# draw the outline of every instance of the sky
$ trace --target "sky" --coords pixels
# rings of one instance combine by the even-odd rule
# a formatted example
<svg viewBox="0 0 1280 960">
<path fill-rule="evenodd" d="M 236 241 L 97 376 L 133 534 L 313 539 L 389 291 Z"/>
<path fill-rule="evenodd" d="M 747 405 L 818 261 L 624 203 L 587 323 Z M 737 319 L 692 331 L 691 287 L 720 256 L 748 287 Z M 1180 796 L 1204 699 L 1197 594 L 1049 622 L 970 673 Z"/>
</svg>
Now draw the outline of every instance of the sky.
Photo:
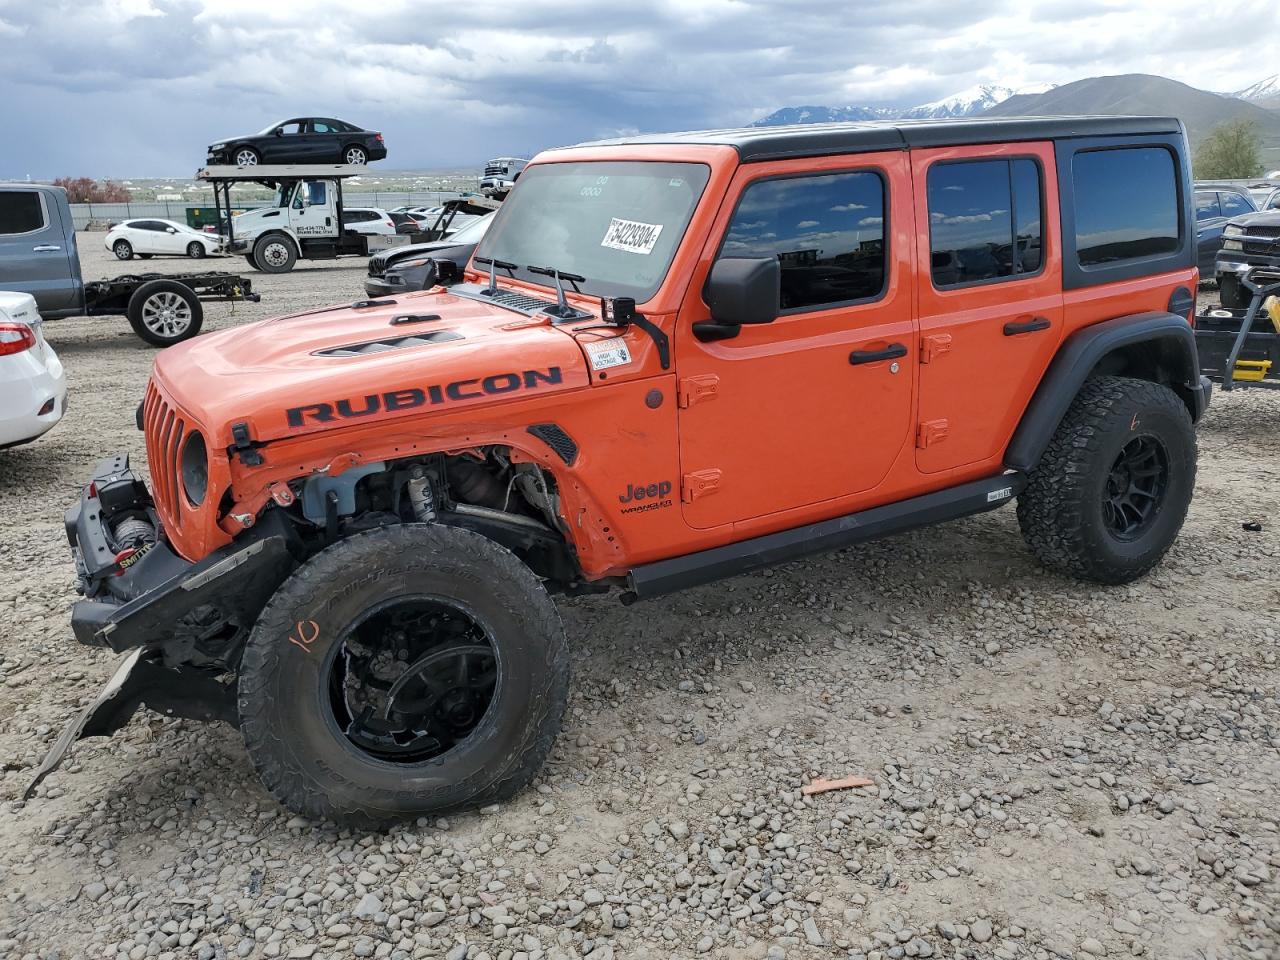
<svg viewBox="0 0 1280 960">
<path fill-rule="evenodd" d="M 334 116 L 384 133 L 390 152 L 383 169 L 463 169 L 500 155 L 530 156 L 542 148 L 631 133 L 742 125 L 789 104 L 915 106 L 985 82 L 1017 88 L 1119 73 L 1156 73 L 1213 91 L 1240 90 L 1278 70 L 1274 46 L 1280 19 L 1276 0 L 1220 0 L 1209 9 L 1202 0 L 922 0 L 818 2 L 799 0 L 507 0 L 409 0 L 270 0 L 0 0 L 0 178 L 190 176 L 203 162 L 206 144 L 294 116 Z"/>
</svg>

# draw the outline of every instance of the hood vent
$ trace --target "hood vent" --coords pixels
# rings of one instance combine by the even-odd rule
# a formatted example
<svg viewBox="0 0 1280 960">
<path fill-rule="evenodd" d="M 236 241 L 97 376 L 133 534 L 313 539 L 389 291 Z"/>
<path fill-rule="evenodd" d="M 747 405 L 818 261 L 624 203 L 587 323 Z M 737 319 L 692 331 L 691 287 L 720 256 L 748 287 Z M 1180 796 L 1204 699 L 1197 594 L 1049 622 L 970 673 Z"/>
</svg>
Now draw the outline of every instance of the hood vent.
<svg viewBox="0 0 1280 960">
<path fill-rule="evenodd" d="M 540 314 L 556 307 L 556 302 L 499 288 L 491 294 L 486 287 L 472 284 L 466 284 L 453 287 L 447 293 L 479 302 L 487 302 L 529 316 Z"/>
<path fill-rule="evenodd" d="M 331 348 L 314 352 L 314 356 L 334 357 L 338 358 L 346 357 L 369 356 L 406 348 L 424 346 L 432 344 L 463 339 L 462 335 L 454 331 L 442 330 L 409 336 L 388 338 Z"/>
</svg>

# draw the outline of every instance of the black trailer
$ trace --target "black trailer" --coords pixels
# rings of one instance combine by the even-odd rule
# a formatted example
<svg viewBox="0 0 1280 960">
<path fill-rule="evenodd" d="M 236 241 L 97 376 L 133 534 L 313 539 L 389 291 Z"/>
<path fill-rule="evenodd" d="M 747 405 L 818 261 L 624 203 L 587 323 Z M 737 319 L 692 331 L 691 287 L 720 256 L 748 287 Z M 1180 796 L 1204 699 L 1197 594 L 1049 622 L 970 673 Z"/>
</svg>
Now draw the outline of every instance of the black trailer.
<svg viewBox="0 0 1280 960">
<path fill-rule="evenodd" d="M 1220 307 L 1208 309 L 1197 316 L 1195 332 L 1201 372 L 1220 384 L 1225 393 L 1243 386 L 1280 389 L 1280 269 L 1272 267 L 1254 267 L 1240 277 L 1240 285 L 1252 294 L 1250 305 L 1243 310 Z"/>
<path fill-rule="evenodd" d="M 155 346 L 165 347 L 193 337 L 200 331 L 203 321 L 202 301 L 260 301 L 260 296 L 252 291 L 252 280 L 231 273 L 207 271 L 198 273 L 167 274 L 153 273 L 125 275 L 105 280 L 91 281 L 83 283 L 86 316 L 125 314 L 138 337 Z"/>
</svg>

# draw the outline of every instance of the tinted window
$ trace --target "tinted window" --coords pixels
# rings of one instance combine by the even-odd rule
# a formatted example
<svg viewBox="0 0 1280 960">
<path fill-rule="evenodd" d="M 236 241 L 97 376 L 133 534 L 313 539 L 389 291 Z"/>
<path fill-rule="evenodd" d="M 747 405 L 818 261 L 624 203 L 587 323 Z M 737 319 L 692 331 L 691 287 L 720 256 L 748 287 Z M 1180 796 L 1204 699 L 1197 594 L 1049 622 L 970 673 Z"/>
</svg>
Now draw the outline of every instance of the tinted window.
<svg viewBox="0 0 1280 960">
<path fill-rule="evenodd" d="M 1195 195 L 1196 213 L 1197 222 L 1218 218 L 1222 215 L 1218 199 L 1218 194 L 1213 192 L 1197 192 Z"/>
<path fill-rule="evenodd" d="M 942 287 L 993 280 L 1038 271 L 1042 258 L 1041 221 L 1041 187 L 1039 165 L 1030 159 L 1003 160 L 939 163 L 930 168 L 928 175 L 928 196 L 931 244 L 931 264 L 934 286 Z"/>
<path fill-rule="evenodd" d="M 331 133 L 338 132 L 338 129 L 334 126 L 324 121 L 313 121 L 312 126 L 312 132 L 317 133 Z"/>
<path fill-rule="evenodd" d="M 1179 202 L 1173 155 L 1163 147 L 1128 147 L 1117 149 L 1081 152 L 1072 159 L 1072 177 L 1074 186 L 1077 254 L 1081 266 L 1092 266 L 1174 253 L 1179 249 Z"/>
<path fill-rule="evenodd" d="M 886 271 L 884 216 L 885 195 L 883 179 L 873 171 L 760 181 L 747 188 L 734 214 L 720 255 L 724 257 L 778 257 L 782 267 L 781 304 L 784 310 L 820 307 L 878 296 L 884 287 Z"/>
<path fill-rule="evenodd" d="M 42 205 L 39 194 L 33 191 L 0 191 L 0 235 L 9 234 L 22 234 L 40 229 L 45 225 Z"/>
<path fill-rule="evenodd" d="M 1239 194 L 1227 192 L 1221 192 L 1219 196 L 1224 217 L 1232 217 L 1255 212 L 1254 208 L 1248 200 Z"/>
</svg>

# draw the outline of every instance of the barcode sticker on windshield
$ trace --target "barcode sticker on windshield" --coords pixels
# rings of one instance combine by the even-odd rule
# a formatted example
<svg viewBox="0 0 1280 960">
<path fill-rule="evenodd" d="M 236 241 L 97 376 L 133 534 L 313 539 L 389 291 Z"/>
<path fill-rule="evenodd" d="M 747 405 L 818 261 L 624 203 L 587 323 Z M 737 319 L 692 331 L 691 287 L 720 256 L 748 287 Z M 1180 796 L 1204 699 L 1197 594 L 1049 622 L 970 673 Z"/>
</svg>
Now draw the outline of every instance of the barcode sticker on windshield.
<svg viewBox="0 0 1280 960">
<path fill-rule="evenodd" d="M 662 225 L 649 224 L 617 218 L 612 218 L 600 246 L 623 251 L 646 255 L 650 254 L 654 248 L 662 229 Z"/>
<path fill-rule="evenodd" d="M 600 341 L 588 342 L 584 345 L 591 359 L 592 368 L 597 371 L 631 363 L 631 357 L 625 340 L 619 336 Z"/>
</svg>

